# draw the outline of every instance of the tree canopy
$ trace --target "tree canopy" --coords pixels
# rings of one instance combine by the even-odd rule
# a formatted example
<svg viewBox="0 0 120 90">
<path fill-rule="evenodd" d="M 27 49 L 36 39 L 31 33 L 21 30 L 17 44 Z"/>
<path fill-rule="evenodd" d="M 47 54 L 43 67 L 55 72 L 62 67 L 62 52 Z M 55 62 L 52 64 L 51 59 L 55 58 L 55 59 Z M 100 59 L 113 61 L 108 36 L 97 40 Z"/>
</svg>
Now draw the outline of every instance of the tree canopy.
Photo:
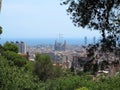
<svg viewBox="0 0 120 90">
<path fill-rule="evenodd" d="M 43 54 L 38 54 L 40 53 L 36 54 L 36 59 L 35 57 L 36 62 L 35 67 L 35 72 L 37 76 L 38 74 L 39 79 L 44 81 L 44 80 L 48 79 L 49 76 L 51 71 L 52 65 L 52 63 L 49 55 Z"/>
<path fill-rule="evenodd" d="M 106 45 L 107 44 L 108 44 L 112 47 L 116 46 L 116 41 L 120 39 L 120 0 L 63 0 L 62 4 L 67 5 L 68 5 L 67 11 L 71 18 L 73 23 L 74 23 L 74 25 L 79 27 L 80 26 L 84 28 L 85 27 L 87 27 L 93 29 L 99 30 L 102 36 L 102 38 L 101 42 Z M 112 43 L 109 42 L 114 42 L 115 44 L 115 45 Z"/>
<path fill-rule="evenodd" d="M 6 51 L 1 55 L 3 56 L 7 59 L 10 65 L 10 66 L 14 66 L 14 65 L 19 67 L 23 67 L 26 63 L 27 60 L 25 60 L 27 59 L 22 56 L 14 52 L 10 51 Z"/>
<path fill-rule="evenodd" d="M 49 55 L 45 54 L 41 54 L 37 53 L 36 56 L 35 61 L 36 59 L 35 66 L 35 71 L 34 69 L 35 74 L 39 77 L 39 80 L 46 81 L 48 79 L 52 79 L 57 78 L 63 75 L 64 74 L 63 69 L 58 65 L 54 66 L 51 64 L 53 64 Z"/>
<path fill-rule="evenodd" d="M 6 42 L 3 47 L 5 51 L 12 51 L 16 53 L 18 53 L 18 49 L 17 45 L 13 44 L 15 43 Z"/>
<path fill-rule="evenodd" d="M 0 34 L 2 34 L 2 27 L 0 25 Z"/>
</svg>

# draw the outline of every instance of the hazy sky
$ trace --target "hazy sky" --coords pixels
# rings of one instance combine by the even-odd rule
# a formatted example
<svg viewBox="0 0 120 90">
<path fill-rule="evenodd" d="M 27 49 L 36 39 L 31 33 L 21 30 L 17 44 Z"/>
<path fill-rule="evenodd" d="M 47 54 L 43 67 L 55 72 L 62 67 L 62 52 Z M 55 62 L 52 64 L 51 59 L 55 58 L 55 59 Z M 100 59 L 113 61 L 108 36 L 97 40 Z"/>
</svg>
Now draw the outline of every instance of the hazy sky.
<svg viewBox="0 0 120 90">
<path fill-rule="evenodd" d="M 2 9 L 0 17 L 0 24 L 3 28 L 3 33 L 1 37 L 2 38 L 57 38 L 60 32 L 63 36 L 65 38 L 82 38 L 85 36 L 91 37 L 98 36 L 99 36 L 99 33 L 95 31 L 91 31 L 86 29 L 79 28 L 74 26 L 72 22 L 67 14 L 66 10 L 66 6 L 61 6 L 60 4 L 60 0 L 3 0 L 2 5 Z"/>
</svg>

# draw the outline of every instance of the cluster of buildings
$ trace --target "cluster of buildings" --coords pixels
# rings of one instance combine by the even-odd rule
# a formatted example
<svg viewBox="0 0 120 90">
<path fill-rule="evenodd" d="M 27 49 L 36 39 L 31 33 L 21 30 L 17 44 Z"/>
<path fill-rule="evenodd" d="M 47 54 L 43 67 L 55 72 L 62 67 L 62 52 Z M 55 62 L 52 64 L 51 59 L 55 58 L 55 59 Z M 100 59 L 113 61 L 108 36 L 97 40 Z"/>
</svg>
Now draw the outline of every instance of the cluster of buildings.
<svg viewBox="0 0 120 90">
<path fill-rule="evenodd" d="M 66 49 L 66 40 L 63 42 L 65 43 L 59 42 L 56 40 L 54 46 L 54 50 L 57 51 L 65 51 Z"/>
<path fill-rule="evenodd" d="M 85 51 L 81 46 L 77 45 L 67 45 L 67 42 L 65 41 L 61 42 L 57 41 L 55 41 L 54 45 L 43 45 L 31 46 L 27 47 L 27 51 L 29 52 L 30 56 L 30 60 L 34 59 L 36 51 L 38 53 L 44 54 L 48 54 L 51 58 L 51 59 L 54 64 L 54 65 L 58 65 L 58 64 L 64 68 L 70 68 L 72 64 L 73 58 L 75 56 L 85 56 Z"/>
<path fill-rule="evenodd" d="M 28 59 L 32 61 L 34 61 L 35 57 L 35 55 L 36 53 L 47 54 L 51 57 L 51 59 L 54 64 L 54 65 L 58 65 L 58 64 L 63 68 L 71 68 L 73 66 L 76 71 L 79 70 L 79 71 L 83 71 L 85 67 L 90 66 L 88 65 L 98 64 L 99 66 L 99 70 L 98 72 L 108 72 L 106 73 L 111 72 L 116 70 L 112 70 L 116 68 L 112 66 L 114 66 L 117 64 L 113 65 L 113 64 L 115 60 L 118 61 L 120 60 L 119 54 L 116 58 L 116 55 L 112 53 L 105 53 L 95 52 L 94 61 L 92 58 L 88 58 L 86 52 L 85 48 L 84 48 L 81 46 L 71 46 L 67 45 L 67 42 L 66 41 L 62 42 L 55 41 L 54 45 L 45 45 L 29 46 L 25 46 L 27 45 L 23 42 L 20 42 L 16 41 L 18 42 L 13 43 L 17 45 L 19 50 L 19 54 L 26 54 L 30 57 Z M 106 62 L 109 64 L 107 65 L 106 66 L 103 71 L 101 71 L 101 66 L 100 66 L 102 62 Z M 117 68 L 118 70 L 118 67 Z"/>
</svg>

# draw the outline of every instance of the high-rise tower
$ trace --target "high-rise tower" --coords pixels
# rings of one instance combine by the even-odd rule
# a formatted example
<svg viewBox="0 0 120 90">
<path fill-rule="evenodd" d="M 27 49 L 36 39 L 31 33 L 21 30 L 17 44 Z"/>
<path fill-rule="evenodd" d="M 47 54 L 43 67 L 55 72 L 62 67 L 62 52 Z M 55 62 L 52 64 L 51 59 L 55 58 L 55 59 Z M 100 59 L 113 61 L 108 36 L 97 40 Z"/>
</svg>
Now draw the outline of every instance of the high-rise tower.
<svg viewBox="0 0 120 90">
<path fill-rule="evenodd" d="M 25 43 L 21 41 L 21 42 L 16 41 L 16 43 L 14 43 L 18 46 L 19 52 L 19 53 L 24 54 L 26 54 L 26 44 Z"/>
<path fill-rule="evenodd" d="M 87 37 L 85 35 L 84 40 L 84 44 L 87 45 Z"/>
<path fill-rule="evenodd" d="M 97 43 L 96 42 L 96 37 L 93 37 L 93 44 Z"/>
</svg>

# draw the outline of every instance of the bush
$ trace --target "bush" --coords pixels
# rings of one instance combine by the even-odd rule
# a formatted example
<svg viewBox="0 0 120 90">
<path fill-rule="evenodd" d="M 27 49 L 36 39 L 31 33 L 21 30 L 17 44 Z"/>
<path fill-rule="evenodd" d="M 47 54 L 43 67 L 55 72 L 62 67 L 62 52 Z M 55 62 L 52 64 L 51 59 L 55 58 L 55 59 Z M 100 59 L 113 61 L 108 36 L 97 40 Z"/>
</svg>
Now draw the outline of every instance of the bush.
<svg viewBox="0 0 120 90">
<path fill-rule="evenodd" d="M 23 67 L 26 63 L 27 60 L 25 60 L 27 59 L 18 54 L 14 52 L 10 51 L 5 51 L 3 54 L 3 55 L 8 61 L 10 66 L 14 66 L 15 65 L 19 67 Z"/>
<path fill-rule="evenodd" d="M 84 87 L 82 87 L 77 89 L 75 90 L 88 90 L 88 88 Z"/>
</svg>

